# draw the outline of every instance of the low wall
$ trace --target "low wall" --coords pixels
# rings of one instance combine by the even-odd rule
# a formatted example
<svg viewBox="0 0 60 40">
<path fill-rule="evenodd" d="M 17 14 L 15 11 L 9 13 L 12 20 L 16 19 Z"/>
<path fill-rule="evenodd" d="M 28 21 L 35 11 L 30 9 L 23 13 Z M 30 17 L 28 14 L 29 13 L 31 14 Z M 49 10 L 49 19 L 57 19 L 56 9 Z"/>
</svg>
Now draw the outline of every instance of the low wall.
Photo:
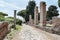
<svg viewBox="0 0 60 40">
<path fill-rule="evenodd" d="M 0 40 L 2 40 L 5 35 L 7 34 L 8 30 L 8 23 L 6 22 L 2 22 L 4 23 L 0 23 L 1 24 L 0 27 Z"/>
</svg>

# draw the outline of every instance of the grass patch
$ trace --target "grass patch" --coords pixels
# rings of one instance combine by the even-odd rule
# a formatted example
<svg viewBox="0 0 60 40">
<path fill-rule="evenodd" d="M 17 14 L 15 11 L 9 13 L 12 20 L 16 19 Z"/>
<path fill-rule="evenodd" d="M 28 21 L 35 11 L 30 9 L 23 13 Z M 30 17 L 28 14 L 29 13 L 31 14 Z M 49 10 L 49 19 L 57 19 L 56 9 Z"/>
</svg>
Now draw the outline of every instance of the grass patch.
<svg viewBox="0 0 60 40">
<path fill-rule="evenodd" d="M 16 25 L 16 30 L 20 30 L 21 28 L 21 26 L 20 25 Z"/>
<path fill-rule="evenodd" d="M 11 32 L 7 35 L 7 39 L 10 40 L 12 39 L 14 34 L 17 30 L 11 29 Z"/>
<path fill-rule="evenodd" d="M 46 24 L 47 27 L 52 27 L 54 25 L 50 24 Z"/>
<path fill-rule="evenodd" d="M 21 30 L 21 26 L 20 25 L 16 25 L 16 30 L 13 28 L 11 28 L 11 31 L 8 35 L 7 33 L 6 39 L 8 40 L 12 40 L 12 39 L 16 33 L 16 32 Z"/>
</svg>

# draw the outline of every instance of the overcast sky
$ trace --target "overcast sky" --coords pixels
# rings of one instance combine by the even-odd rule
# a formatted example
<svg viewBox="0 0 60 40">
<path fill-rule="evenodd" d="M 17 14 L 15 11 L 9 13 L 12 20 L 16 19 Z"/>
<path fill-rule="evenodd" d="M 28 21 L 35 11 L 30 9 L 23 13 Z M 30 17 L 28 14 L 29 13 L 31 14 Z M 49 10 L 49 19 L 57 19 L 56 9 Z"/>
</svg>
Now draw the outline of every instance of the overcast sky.
<svg viewBox="0 0 60 40">
<path fill-rule="evenodd" d="M 17 10 L 17 11 L 25 9 L 27 5 L 29 0 L 0 0 L 0 12 L 2 12 L 6 13 L 10 16 L 13 16 L 13 12 L 15 11 L 12 10 Z M 36 4 L 39 8 L 40 1 L 45 1 L 47 5 L 46 8 L 47 6 L 47 10 L 49 6 L 52 5 L 56 5 L 58 8 L 58 0 L 35 0 L 36 2 Z M 57 9 L 60 11 L 60 8 Z M 59 13 L 60 13 L 60 12 L 59 11 Z M 19 16 L 19 18 L 20 18 L 20 17 Z"/>
</svg>

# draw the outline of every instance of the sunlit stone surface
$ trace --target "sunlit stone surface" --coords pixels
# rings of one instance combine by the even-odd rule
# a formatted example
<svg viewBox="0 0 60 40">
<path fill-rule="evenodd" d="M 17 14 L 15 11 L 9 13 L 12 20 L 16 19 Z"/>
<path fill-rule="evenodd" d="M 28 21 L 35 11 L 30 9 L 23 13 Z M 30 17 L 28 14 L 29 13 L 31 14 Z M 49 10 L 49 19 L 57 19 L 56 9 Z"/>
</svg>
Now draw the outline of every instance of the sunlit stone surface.
<svg viewBox="0 0 60 40">
<path fill-rule="evenodd" d="M 53 34 L 48 33 L 39 29 L 37 29 L 33 27 L 23 24 L 22 29 L 17 35 L 16 33 L 16 38 L 15 36 L 13 40 L 60 40 L 60 36 Z"/>
</svg>

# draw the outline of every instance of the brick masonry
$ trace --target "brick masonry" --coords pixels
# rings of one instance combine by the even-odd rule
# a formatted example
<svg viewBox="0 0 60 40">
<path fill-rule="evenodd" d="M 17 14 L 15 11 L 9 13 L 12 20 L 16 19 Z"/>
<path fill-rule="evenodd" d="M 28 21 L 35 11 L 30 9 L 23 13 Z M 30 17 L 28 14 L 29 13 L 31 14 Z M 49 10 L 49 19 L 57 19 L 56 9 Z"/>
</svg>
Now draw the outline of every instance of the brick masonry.
<svg viewBox="0 0 60 40">
<path fill-rule="evenodd" d="M 53 17 L 52 20 L 52 24 L 55 25 L 60 25 L 60 18 L 56 17 Z"/>
<path fill-rule="evenodd" d="M 38 6 L 36 6 L 34 10 L 34 23 L 35 25 L 38 24 Z"/>
<path fill-rule="evenodd" d="M 8 33 L 8 23 L 7 22 L 3 22 L 0 26 L 0 40 L 2 40 L 4 36 Z"/>
<path fill-rule="evenodd" d="M 46 3 L 44 2 L 40 2 L 40 26 L 42 27 L 46 25 Z"/>
</svg>

